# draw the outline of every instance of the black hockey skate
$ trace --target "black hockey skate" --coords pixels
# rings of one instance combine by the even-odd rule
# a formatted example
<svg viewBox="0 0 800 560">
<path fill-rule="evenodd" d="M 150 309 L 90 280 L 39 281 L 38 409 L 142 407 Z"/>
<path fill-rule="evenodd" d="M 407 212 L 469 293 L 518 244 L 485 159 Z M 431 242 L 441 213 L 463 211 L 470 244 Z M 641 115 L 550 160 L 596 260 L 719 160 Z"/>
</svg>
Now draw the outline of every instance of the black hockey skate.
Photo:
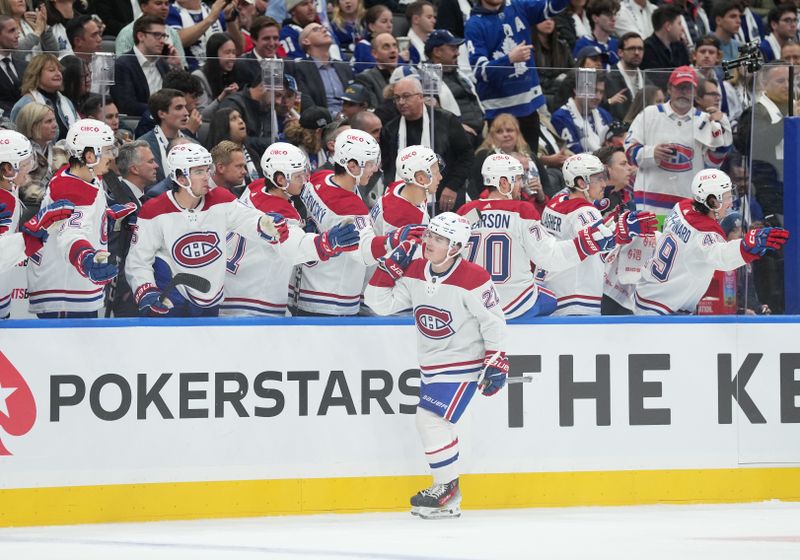
<svg viewBox="0 0 800 560">
<path fill-rule="evenodd" d="M 425 519 L 454 518 L 460 517 L 461 513 L 460 507 L 461 499 L 461 493 L 459 487 L 458 479 L 445 484 L 435 484 L 429 488 L 425 489 L 421 491 L 411 498 L 411 513 Z"/>
</svg>

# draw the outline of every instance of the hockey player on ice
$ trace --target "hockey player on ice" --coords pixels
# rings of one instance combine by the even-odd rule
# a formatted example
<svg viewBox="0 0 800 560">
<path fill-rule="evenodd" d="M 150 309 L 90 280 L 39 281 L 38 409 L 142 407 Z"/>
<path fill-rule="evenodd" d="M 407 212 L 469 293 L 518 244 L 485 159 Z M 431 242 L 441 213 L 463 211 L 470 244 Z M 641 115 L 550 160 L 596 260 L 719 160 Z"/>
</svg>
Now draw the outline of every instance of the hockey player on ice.
<svg viewBox="0 0 800 560">
<path fill-rule="evenodd" d="M 742 239 L 727 241 L 719 222 L 730 212 L 732 201 L 732 183 L 728 174 L 716 169 L 706 169 L 696 173 L 691 185 L 693 198 L 679 201 L 667 217 L 653 257 L 642 270 L 642 278 L 636 285 L 634 313 L 638 315 L 662 315 L 680 313 L 694 313 L 698 303 L 705 293 L 716 270 L 728 271 L 736 269 L 763 256 L 766 252 L 779 250 L 788 240 L 789 232 L 783 228 L 767 227 L 750 230 Z"/>
<path fill-rule="evenodd" d="M 416 239 L 405 240 L 382 259 L 365 292 L 365 301 L 377 314 L 390 315 L 412 307 L 417 331 L 417 348 L 421 372 L 420 399 L 416 414 L 416 424 L 433 477 L 433 485 L 411 497 L 411 513 L 424 518 L 459 517 L 460 511 L 458 422 L 478 388 L 486 396 L 495 395 L 505 384 L 509 366 L 505 353 L 505 322 L 497 293 L 488 273 L 461 256 L 470 236 L 470 225 L 465 218 L 446 211 L 432 218 L 420 244 Z M 421 251 L 424 258 L 414 259 L 415 251 Z"/>
<path fill-rule="evenodd" d="M 262 212 L 281 214 L 287 221 L 289 232 L 287 240 L 278 246 L 249 241 L 238 233 L 229 232 L 227 241 L 228 249 L 227 272 L 225 282 L 225 299 L 220 308 L 220 315 L 286 316 L 289 297 L 288 288 L 295 265 L 307 262 L 326 261 L 346 251 L 358 250 L 359 236 L 353 223 L 336 224 L 323 234 L 306 233 L 303 229 L 304 224 L 299 213 L 290 201 L 290 197 L 299 195 L 309 179 L 310 168 L 307 156 L 302 150 L 288 143 L 278 142 L 268 147 L 260 160 L 265 179 L 259 179 L 250 184 L 239 199 L 246 205 Z"/>
<path fill-rule="evenodd" d="M 614 235 L 610 242 L 602 235 L 598 242 L 603 244 L 595 253 L 609 252 L 616 246 L 630 243 L 634 236 L 652 236 L 656 229 L 657 223 L 654 213 L 624 211 L 607 219 L 604 224 L 599 210 L 595 207 L 594 202 L 602 199 L 606 183 L 606 168 L 596 156 L 589 154 L 578 154 L 567 159 L 561 168 L 567 188 L 550 201 L 542 215 L 541 224 L 558 239 L 570 239 L 589 226 L 597 228 L 602 232 L 613 227 Z M 573 268 L 559 271 L 540 269 L 537 273 L 537 279 L 543 287 L 553 292 L 557 299 L 557 307 L 553 315 L 599 315 L 604 281 L 604 256 L 599 254 L 585 259 Z M 588 243 L 593 237 L 581 234 L 578 238 Z"/>
<path fill-rule="evenodd" d="M 240 202 L 228 190 L 220 188 L 209 190 L 209 175 L 212 159 L 208 151 L 198 144 L 182 144 L 173 147 L 168 156 L 172 189 L 149 201 L 141 208 L 126 265 L 126 274 L 140 311 L 143 315 L 204 316 L 217 316 L 224 297 L 223 284 L 225 279 L 227 258 L 226 233 L 233 231 L 252 241 L 274 245 L 285 241 L 289 233 L 286 221 L 280 214 L 261 212 Z M 171 277 L 180 272 L 203 276 L 211 283 L 209 293 L 204 293 L 182 285 L 177 288 L 182 301 L 173 303 L 169 298 L 161 300 L 162 291 Z M 156 281 L 154 266 L 167 273 Z"/>
<path fill-rule="evenodd" d="M 601 230 L 592 225 L 586 227 L 573 238 L 559 240 L 542 227 L 535 207 L 529 202 L 520 199 L 524 170 L 522 163 L 512 156 L 504 154 L 491 154 L 482 164 L 483 185 L 488 189 L 488 197 L 467 203 L 458 210 L 459 215 L 469 216 L 478 211 L 474 223 L 470 220 L 472 229 L 467 248 L 467 258 L 488 271 L 500 297 L 506 320 L 548 315 L 556 309 L 556 299 L 552 292 L 535 284 L 531 263 L 552 271 L 569 269 L 599 251 L 604 244 L 614 242 L 614 232 L 605 226 Z M 594 243 L 586 243 L 581 240 L 607 235 L 607 239 Z"/>
</svg>

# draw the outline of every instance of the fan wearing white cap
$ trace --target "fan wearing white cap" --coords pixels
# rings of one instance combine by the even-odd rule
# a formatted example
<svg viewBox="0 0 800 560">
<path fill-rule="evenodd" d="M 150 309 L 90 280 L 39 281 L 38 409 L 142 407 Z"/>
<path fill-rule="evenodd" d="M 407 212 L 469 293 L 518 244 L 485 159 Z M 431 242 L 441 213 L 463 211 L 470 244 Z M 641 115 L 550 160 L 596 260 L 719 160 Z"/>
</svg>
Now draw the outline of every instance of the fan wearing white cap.
<svg viewBox="0 0 800 560">
<path fill-rule="evenodd" d="M 678 203 L 667 217 L 653 257 L 643 270 L 634 295 L 634 313 L 638 315 L 661 315 L 681 313 L 695 313 L 699 301 L 707 291 L 715 270 L 730 271 L 762 257 L 768 252 L 780 250 L 789 238 L 789 232 L 783 228 L 771 227 L 752 229 L 740 239 L 728 241 L 719 223 L 730 211 L 732 203 L 732 181 L 726 173 L 716 169 L 706 169 L 696 173 L 691 183 L 692 197 Z"/>
<path fill-rule="evenodd" d="M 301 197 L 307 211 L 308 226 L 315 231 L 323 232 L 345 223 L 352 221 L 359 233 L 360 240 L 358 250 L 348 252 L 330 260 L 302 267 L 302 273 L 295 289 L 295 313 L 303 315 L 342 316 L 354 315 L 359 312 L 362 291 L 366 281 L 367 267 L 375 264 L 386 251 L 388 242 L 395 246 L 401 239 L 403 231 L 388 237 L 375 235 L 367 206 L 358 193 L 358 185 L 366 186 L 371 176 L 380 168 L 380 148 L 376 140 L 369 134 L 363 131 L 350 129 L 342 132 L 336 138 L 333 157 L 334 171 L 319 171 L 313 174 L 309 183 L 303 190 Z"/>
<path fill-rule="evenodd" d="M 421 145 L 412 145 L 399 151 L 396 160 L 396 172 L 399 179 L 388 186 L 385 193 L 373 207 L 371 213 L 376 233 L 380 235 L 404 226 L 425 224 L 429 223 L 428 202 L 433 201 L 441 179 L 441 163 L 436 153 L 431 149 Z M 419 236 L 425 228 L 419 229 Z"/>
<path fill-rule="evenodd" d="M 92 119 L 81 119 L 72 125 L 67 132 L 66 143 L 70 163 L 55 173 L 50 182 L 41 205 L 46 206 L 57 200 L 67 200 L 75 206 L 74 214 L 43 248 L 32 257 L 27 268 L 29 296 L 29 310 L 41 318 L 72 318 L 95 317 L 103 305 L 105 285 L 117 275 L 117 266 L 110 261 L 107 249 L 108 239 L 108 221 L 126 216 L 135 211 L 135 204 L 108 207 L 101 177 L 108 169 L 116 156 L 113 130 L 103 122 Z"/>
<path fill-rule="evenodd" d="M 575 238 L 559 240 L 545 230 L 539 220 L 539 212 L 530 202 L 519 199 L 525 168 L 517 158 L 506 154 L 492 154 L 486 158 L 482 166 L 483 181 L 488 191 L 488 197 L 470 202 L 460 208 L 458 213 L 471 219 L 472 227 L 467 258 L 488 271 L 497 289 L 506 319 L 521 319 L 552 314 L 558 304 L 553 294 L 535 283 L 531 265 L 553 271 L 569 269 L 600 250 L 600 244 L 583 244 L 580 239 L 585 235 L 590 236 L 591 232 L 579 232 Z M 613 232 L 608 230 L 609 239 L 613 240 Z"/>
<path fill-rule="evenodd" d="M 283 243 L 289 236 L 288 225 L 282 215 L 272 212 L 265 213 L 243 204 L 226 188 L 209 189 L 209 175 L 212 161 L 209 152 L 197 143 L 175 145 L 168 154 L 173 189 L 146 202 L 139 213 L 137 228 L 126 263 L 126 275 L 141 315 L 149 316 L 217 316 L 224 297 L 224 285 L 229 255 L 226 239 L 229 232 L 241 235 L 248 243 L 273 246 Z M 181 272 L 205 278 L 208 282 L 208 291 L 202 291 L 194 284 L 180 284 L 167 292 L 163 292 L 172 279 Z"/>
<path fill-rule="evenodd" d="M 599 315 L 603 290 L 605 262 L 602 254 L 611 251 L 615 246 L 630 243 L 634 236 L 653 236 L 658 223 L 651 212 L 623 212 L 618 216 L 614 215 L 604 224 L 600 212 L 592 202 L 602 199 L 606 182 L 606 169 L 602 162 L 593 154 L 576 154 L 567 159 L 561 168 L 567 188 L 566 192 L 559 193 L 548 204 L 541 216 L 541 223 L 548 232 L 560 240 L 576 238 L 588 255 L 592 255 L 573 267 L 565 270 L 548 270 L 542 267 L 536 272 L 539 285 L 553 292 L 558 302 L 554 315 Z"/>
<path fill-rule="evenodd" d="M 304 222 L 289 197 L 299 195 L 309 178 L 310 168 L 307 156 L 301 149 L 288 143 L 278 142 L 269 146 L 262 156 L 261 163 L 264 178 L 251 183 L 240 199 L 245 205 L 267 213 L 278 213 L 285 217 L 288 227 L 288 239 L 279 246 L 251 243 L 239 234 L 228 235 L 228 269 L 225 281 L 225 299 L 220 309 L 220 315 L 283 316 L 287 315 L 288 301 L 287 287 L 291 282 L 295 266 L 303 263 L 328 260 L 344 252 L 358 249 L 359 235 L 353 223 L 338 224 L 322 234 L 306 233 L 303 229 Z"/>
<path fill-rule="evenodd" d="M 462 257 L 471 238 L 471 227 L 466 218 L 451 212 L 444 212 L 432 218 L 421 243 L 412 239 L 406 240 L 383 258 L 365 291 L 365 303 L 378 314 L 389 315 L 412 309 L 417 332 L 417 346 L 421 377 L 419 402 L 416 412 L 416 425 L 433 478 L 433 485 L 411 497 L 411 513 L 426 518 L 456 517 L 460 515 L 461 492 L 459 486 L 459 442 L 457 424 L 478 388 L 486 396 L 495 395 L 505 384 L 509 366 L 505 353 L 505 322 L 499 297 L 488 271 Z M 423 258 L 414 259 L 415 253 L 421 250 Z"/>
</svg>

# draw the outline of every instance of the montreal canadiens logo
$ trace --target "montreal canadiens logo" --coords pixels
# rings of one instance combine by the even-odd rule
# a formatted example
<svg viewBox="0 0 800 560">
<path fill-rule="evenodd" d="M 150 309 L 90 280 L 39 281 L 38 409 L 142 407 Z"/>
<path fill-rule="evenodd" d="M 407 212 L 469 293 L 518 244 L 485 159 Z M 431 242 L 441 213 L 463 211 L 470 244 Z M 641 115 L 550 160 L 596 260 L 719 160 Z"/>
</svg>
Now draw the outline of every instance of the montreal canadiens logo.
<svg viewBox="0 0 800 560">
<path fill-rule="evenodd" d="M 181 237 L 173 244 L 172 251 L 172 255 L 175 261 L 182 266 L 189 268 L 198 268 L 211 264 L 223 255 L 223 251 L 219 247 L 220 243 L 220 239 L 216 232 L 192 232 Z"/>
<path fill-rule="evenodd" d="M 8 359 L 0 351 L 0 457 L 12 455 L 2 440 L 2 435 L 19 436 L 26 435 L 32 428 L 36 419 L 36 405 L 31 390 L 20 373 Z"/>
<path fill-rule="evenodd" d="M 673 143 L 668 145 L 676 152 L 667 159 L 660 161 L 658 166 L 667 171 L 678 172 L 685 172 L 693 170 L 693 165 L 692 161 L 694 156 L 694 151 L 692 148 L 678 144 Z"/>
<path fill-rule="evenodd" d="M 449 311 L 428 306 L 420 306 L 414 309 L 415 322 L 420 333 L 428 338 L 435 339 L 442 339 L 451 336 L 455 332 L 451 326 L 452 316 Z"/>
</svg>

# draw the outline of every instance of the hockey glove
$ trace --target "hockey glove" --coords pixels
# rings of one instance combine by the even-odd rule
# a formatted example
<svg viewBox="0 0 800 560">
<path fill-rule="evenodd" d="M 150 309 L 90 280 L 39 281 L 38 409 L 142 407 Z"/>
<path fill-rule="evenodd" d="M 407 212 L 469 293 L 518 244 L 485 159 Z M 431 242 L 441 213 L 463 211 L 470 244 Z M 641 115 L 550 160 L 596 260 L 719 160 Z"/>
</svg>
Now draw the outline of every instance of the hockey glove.
<svg viewBox="0 0 800 560">
<path fill-rule="evenodd" d="M 582 261 L 589 256 L 602 252 L 607 252 L 613 250 L 616 245 L 615 234 L 612 230 L 603 223 L 599 221 L 579 231 L 577 236 L 574 240 L 575 245 Z"/>
<path fill-rule="evenodd" d="M 7 206 L 5 203 L 0 203 L 0 230 L 5 230 L 9 228 L 11 224 L 12 218 L 12 211 L 6 210 Z"/>
<path fill-rule="evenodd" d="M 137 289 L 136 298 L 140 315 L 149 316 L 157 316 L 167 314 L 173 307 L 172 302 L 167 297 L 162 298 L 162 292 L 155 286 L 151 284 L 146 284 Z"/>
<path fill-rule="evenodd" d="M 390 251 L 396 248 L 404 241 L 409 240 L 420 242 L 423 235 L 427 229 L 427 226 L 419 224 L 411 224 L 399 228 L 392 231 L 387 237 Z"/>
<path fill-rule="evenodd" d="M 658 226 L 658 221 L 654 213 L 646 211 L 624 211 L 616 219 L 615 237 L 618 244 L 622 245 L 630 243 L 634 237 L 642 236 L 645 237 L 654 235 Z"/>
<path fill-rule="evenodd" d="M 785 244 L 789 237 L 789 231 L 782 228 L 772 227 L 753 229 L 747 232 L 741 242 L 742 246 L 742 250 L 756 257 L 760 257 L 770 250 L 778 250 Z"/>
<path fill-rule="evenodd" d="M 137 208 L 136 204 L 132 202 L 124 204 L 116 204 L 111 206 L 106 209 L 106 216 L 111 220 L 120 220 L 136 212 Z M 129 223 L 135 223 L 137 217 L 133 216 L 129 221 Z"/>
<path fill-rule="evenodd" d="M 288 238 L 289 232 L 287 222 L 281 214 L 269 212 L 264 214 L 259 220 L 258 225 L 258 231 L 262 238 L 271 243 L 276 244 L 284 242 Z"/>
<path fill-rule="evenodd" d="M 74 205 L 70 202 L 66 200 L 58 200 L 45 207 L 40 209 L 38 213 L 23 224 L 20 229 L 25 233 L 45 241 L 48 236 L 48 228 L 52 227 L 55 223 L 66 219 L 70 217 L 74 209 Z"/>
<path fill-rule="evenodd" d="M 403 276 L 406 268 L 411 264 L 418 245 L 415 241 L 407 240 L 402 242 L 390 253 L 379 260 L 379 267 L 387 273 L 392 279 L 396 281 Z"/>
<path fill-rule="evenodd" d="M 354 251 L 359 247 L 360 235 L 353 222 L 343 224 L 338 224 L 327 231 L 315 237 L 314 241 L 320 260 L 325 261 L 343 252 Z"/>
<path fill-rule="evenodd" d="M 110 254 L 106 251 L 98 251 L 91 249 L 85 249 L 77 256 L 78 270 L 79 273 L 94 283 L 100 285 L 107 284 L 117 276 L 118 270 L 117 266 L 107 261 Z"/>
<path fill-rule="evenodd" d="M 483 371 L 478 381 L 479 388 L 482 394 L 486 396 L 492 396 L 501 390 L 506 383 L 509 370 L 509 363 L 504 352 L 497 352 L 487 351 L 485 355 Z"/>
</svg>

